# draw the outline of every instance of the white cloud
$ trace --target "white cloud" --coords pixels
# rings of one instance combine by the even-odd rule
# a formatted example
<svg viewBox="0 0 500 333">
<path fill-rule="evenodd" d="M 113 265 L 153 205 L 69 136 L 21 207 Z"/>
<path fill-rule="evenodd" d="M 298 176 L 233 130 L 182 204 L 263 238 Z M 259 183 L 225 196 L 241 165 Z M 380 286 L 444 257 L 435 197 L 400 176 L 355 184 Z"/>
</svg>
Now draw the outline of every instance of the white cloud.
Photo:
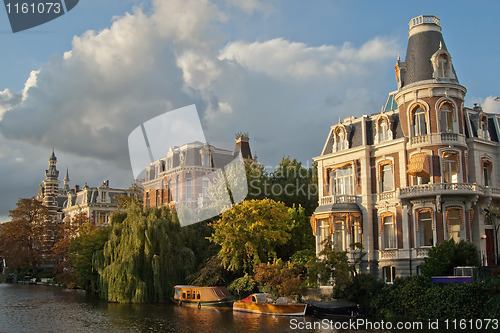
<svg viewBox="0 0 500 333">
<path fill-rule="evenodd" d="M 270 3 L 257 0 L 247 0 L 243 1 L 239 0 L 227 0 L 227 2 L 233 6 L 242 10 L 248 14 L 261 13 L 267 16 L 271 14 L 274 10 L 273 6 Z"/>
<path fill-rule="evenodd" d="M 0 91 L 0 122 L 3 118 L 4 113 L 11 109 L 15 106 L 19 104 L 22 98 L 21 94 L 16 94 L 9 90 L 10 89 L 6 89 L 2 91 Z"/>
<path fill-rule="evenodd" d="M 347 43 L 340 47 L 325 45 L 317 47 L 310 47 L 303 43 L 291 42 L 279 37 L 268 41 L 251 43 L 235 42 L 228 44 L 221 52 L 219 59 L 233 61 L 251 70 L 262 72 L 275 77 L 289 76 L 295 78 L 308 78 L 323 75 L 357 75 L 365 70 L 368 63 L 387 59 L 389 57 L 394 57 L 397 51 L 395 42 L 378 38 L 367 42 L 358 49 Z"/>
<path fill-rule="evenodd" d="M 494 96 L 489 96 L 480 103 L 482 107 L 484 112 L 489 113 L 493 113 L 500 114 L 500 101 L 496 100 Z"/>
</svg>

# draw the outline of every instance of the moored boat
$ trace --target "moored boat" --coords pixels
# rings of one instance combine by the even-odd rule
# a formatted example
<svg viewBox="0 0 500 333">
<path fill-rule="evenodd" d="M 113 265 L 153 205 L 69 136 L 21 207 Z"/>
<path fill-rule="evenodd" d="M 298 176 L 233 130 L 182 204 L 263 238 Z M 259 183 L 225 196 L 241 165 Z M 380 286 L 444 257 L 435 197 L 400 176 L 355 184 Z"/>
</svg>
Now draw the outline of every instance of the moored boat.
<svg viewBox="0 0 500 333">
<path fill-rule="evenodd" d="M 325 301 L 320 301 L 308 300 L 307 303 L 311 308 L 314 315 L 318 317 L 355 317 L 359 315 L 359 308 L 358 304 L 346 300 L 338 299 L 337 300 Z"/>
<path fill-rule="evenodd" d="M 283 300 L 272 301 L 269 294 L 261 293 L 255 293 L 242 300 L 234 302 L 233 307 L 233 311 L 245 312 L 269 315 L 292 316 L 304 316 L 306 312 L 307 304 L 295 303 L 289 303 Z"/>
<path fill-rule="evenodd" d="M 178 305 L 202 308 L 200 307 L 223 308 L 231 309 L 234 300 L 230 292 L 224 287 L 204 287 L 184 285 L 178 285 L 174 287 L 174 294 L 173 301 Z"/>
</svg>

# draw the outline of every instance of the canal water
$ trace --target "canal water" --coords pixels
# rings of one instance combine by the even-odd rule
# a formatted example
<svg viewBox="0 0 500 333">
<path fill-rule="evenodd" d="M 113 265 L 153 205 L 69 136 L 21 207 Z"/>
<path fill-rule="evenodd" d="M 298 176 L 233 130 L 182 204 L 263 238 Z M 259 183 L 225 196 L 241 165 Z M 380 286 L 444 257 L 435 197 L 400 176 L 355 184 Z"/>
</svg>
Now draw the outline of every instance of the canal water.
<svg viewBox="0 0 500 333">
<path fill-rule="evenodd" d="M 108 303 L 88 295 L 84 291 L 63 289 L 58 287 L 27 285 L 0 284 L 0 333 L 41 332 L 61 332 L 171 332 L 192 333 L 205 332 L 209 333 L 240 332 L 347 332 L 335 329 L 334 323 L 317 319 L 312 316 L 289 318 L 240 313 L 227 310 L 200 309 L 183 307 L 167 304 L 154 305 L 150 304 L 141 305 Z M 360 332 L 431 332 L 426 329 L 391 330 L 379 327 L 374 329 L 346 330 L 355 333 Z M 432 330 L 437 333 L 442 330 Z"/>
</svg>

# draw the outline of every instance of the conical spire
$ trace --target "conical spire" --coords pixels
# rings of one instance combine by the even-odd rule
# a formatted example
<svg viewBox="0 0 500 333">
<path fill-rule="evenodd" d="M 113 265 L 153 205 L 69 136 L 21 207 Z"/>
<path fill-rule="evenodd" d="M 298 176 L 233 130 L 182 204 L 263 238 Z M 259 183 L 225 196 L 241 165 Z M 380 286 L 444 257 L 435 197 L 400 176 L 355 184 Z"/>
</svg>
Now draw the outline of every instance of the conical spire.
<svg viewBox="0 0 500 333">
<path fill-rule="evenodd" d="M 49 161 L 57 161 L 57 159 L 55 155 L 54 149 L 53 147 L 52 153 L 49 159 Z"/>
<path fill-rule="evenodd" d="M 438 71 L 440 65 L 437 57 L 443 54 L 449 67 L 449 73 L 446 78 L 453 82 L 458 83 L 455 72 L 451 63 L 451 57 L 448 52 L 441 32 L 440 20 L 436 16 L 428 15 L 421 15 L 410 20 L 408 44 L 405 62 L 397 65 L 403 70 L 401 86 L 407 86 L 417 82 L 440 78 Z"/>
<path fill-rule="evenodd" d="M 69 174 L 68 168 L 67 168 L 65 176 L 63 180 L 63 191 L 67 193 L 70 190 L 69 181 L 70 183 Z"/>
</svg>

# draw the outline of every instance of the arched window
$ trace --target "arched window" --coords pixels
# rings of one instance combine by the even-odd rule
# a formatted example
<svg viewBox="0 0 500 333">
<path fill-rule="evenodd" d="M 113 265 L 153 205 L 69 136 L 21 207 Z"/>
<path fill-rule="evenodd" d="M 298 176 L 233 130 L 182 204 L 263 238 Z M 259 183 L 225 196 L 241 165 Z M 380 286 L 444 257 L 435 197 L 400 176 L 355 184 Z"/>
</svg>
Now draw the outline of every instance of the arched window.
<svg viewBox="0 0 500 333">
<path fill-rule="evenodd" d="M 440 117 L 441 132 L 454 132 L 454 124 L 455 114 L 453 105 L 449 102 L 445 102 L 441 104 L 440 109 Z"/>
<path fill-rule="evenodd" d="M 483 182 L 484 186 L 491 186 L 491 180 L 492 166 L 492 162 L 489 158 L 483 157 L 482 159 L 481 157 L 481 162 L 483 178 Z"/>
<path fill-rule="evenodd" d="M 377 138 L 376 143 L 382 142 L 390 139 L 389 126 L 388 121 L 386 117 L 380 117 L 377 122 Z"/>
<path fill-rule="evenodd" d="M 347 149 L 348 147 L 347 139 L 345 129 L 341 126 L 339 126 L 335 128 L 334 135 L 334 147 L 333 152 L 340 151 L 340 150 Z"/>
<path fill-rule="evenodd" d="M 412 136 L 418 136 L 425 135 L 427 134 L 426 115 L 425 111 L 422 107 L 421 105 L 417 105 L 412 111 L 411 114 Z"/>
</svg>

